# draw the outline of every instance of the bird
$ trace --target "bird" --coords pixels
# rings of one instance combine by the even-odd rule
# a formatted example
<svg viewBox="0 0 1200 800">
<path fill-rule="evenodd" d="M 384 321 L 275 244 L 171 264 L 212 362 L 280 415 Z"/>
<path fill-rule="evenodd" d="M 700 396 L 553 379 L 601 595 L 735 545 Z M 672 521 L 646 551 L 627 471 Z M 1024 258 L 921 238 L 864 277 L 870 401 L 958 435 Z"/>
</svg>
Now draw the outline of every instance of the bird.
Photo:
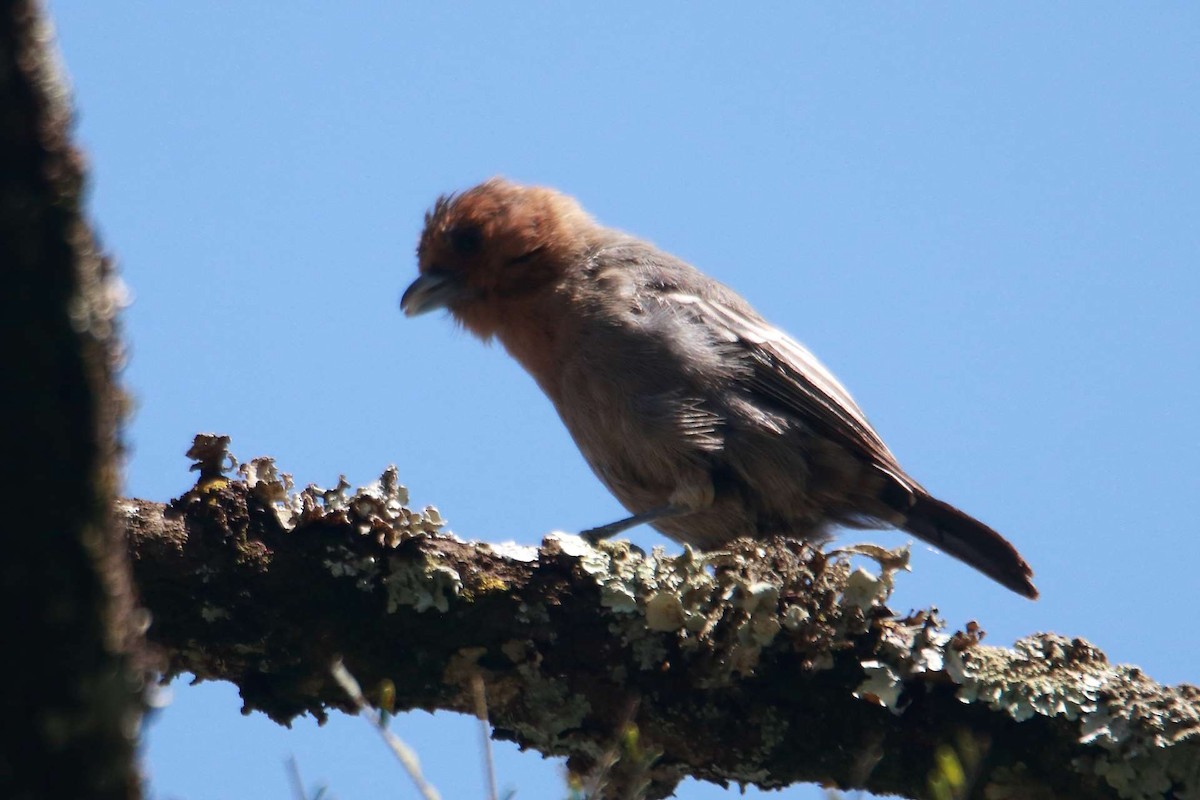
<svg viewBox="0 0 1200 800">
<path fill-rule="evenodd" d="M 417 249 L 418 277 L 404 290 L 400 306 L 407 317 L 445 308 L 459 325 L 486 342 L 496 340 L 525 368 L 550 400 L 590 467 L 631 516 L 582 532 L 593 543 L 644 522 L 677 541 L 707 552 L 737 538 L 793 537 L 818 545 L 828 541 L 836 527 L 903 529 L 1019 594 L 1036 600 L 1031 569 L 1013 545 L 992 528 L 932 495 L 903 469 L 844 386 L 805 347 L 765 319 L 738 293 L 649 242 L 600 224 L 572 197 L 551 188 L 522 185 L 498 176 L 462 192 L 440 196 L 426 214 Z"/>
</svg>

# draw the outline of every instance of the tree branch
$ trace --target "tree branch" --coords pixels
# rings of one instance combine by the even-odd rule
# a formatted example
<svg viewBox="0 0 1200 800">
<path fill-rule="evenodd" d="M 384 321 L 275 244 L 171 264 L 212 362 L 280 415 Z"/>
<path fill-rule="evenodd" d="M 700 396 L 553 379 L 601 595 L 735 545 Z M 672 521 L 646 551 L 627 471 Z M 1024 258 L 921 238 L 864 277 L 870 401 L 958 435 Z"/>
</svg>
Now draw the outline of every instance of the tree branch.
<svg viewBox="0 0 1200 800">
<path fill-rule="evenodd" d="M 648 797 L 666 796 L 682 776 L 774 788 L 805 781 L 907 796 L 986 797 L 1197 797 L 1200 789 L 1200 689 L 1161 687 L 1133 668 L 1112 666 L 1086 641 L 1039 633 L 1010 650 L 981 645 L 974 630 L 947 635 L 931 611 L 899 619 L 885 605 L 893 573 L 904 566 L 906 553 L 861 548 L 882 565 L 875 573 L 852 569 L 847 553 L 827 555 L 794 541 L 737 542 L 717 554 L 643 555 L 622 542 L 592 548 L 573 535 L 550 535 L 539 548 L 468 543 L 442 533 L 436 510 L 413 512 L 391 469 L 377 483 L 360 491 L 308 489 L 296 496 L 268 458 L 242 466 L 244 481 L 220 478 L 225 438 L 192 451 L 201 458 L 199 486 L 168 506 L 141 501 L 123 503 L 137 582 L 154 617 L 149 636 L 163 650 L 171 672 L 238 684 L 248 710 L 261 710 L 281 724 L 300 714 L 351 708 L 329 673 L 330 662 L 340 655 L 374 702 L 394 696 L 395 709 L 473 711 L 472 681 L 483 678 L 495 735 L 551 755 L 567 755 L 572 769 L 583 773 L 622 757 L 608 772 L 610 797 L 648 784 Z"/>
</svg>

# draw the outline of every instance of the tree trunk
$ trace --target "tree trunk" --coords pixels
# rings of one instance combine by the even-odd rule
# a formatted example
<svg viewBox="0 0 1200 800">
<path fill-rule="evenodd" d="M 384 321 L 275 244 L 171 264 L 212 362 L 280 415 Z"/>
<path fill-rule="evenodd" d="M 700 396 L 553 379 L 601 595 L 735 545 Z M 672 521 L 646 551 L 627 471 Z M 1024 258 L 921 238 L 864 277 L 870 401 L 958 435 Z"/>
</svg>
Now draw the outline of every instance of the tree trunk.
<svg viewBox="0 0 1200 800">
<path fill-rule="evenodd" d="M 115 320 L 119 292 L 109 264 L 98 249 L 81 210 L 84 179 L 81 155 L 71 146 L 71 109 L 47 23 L 38 2 L 0 3 L 0 315 L 4 328 L 2 480 L 9 501 L 0 560 L 0 604 L 4 609 L 3 724 L 0 739 L 0 796 L 7 798 L 134 798 L 141 794 L 133 752 L 142 708 L 144 663 L 123 532 L 111 513 L 119 482 L 117 434 L 122 398 L 113 384 L 119 349 Z"/>
</svg>

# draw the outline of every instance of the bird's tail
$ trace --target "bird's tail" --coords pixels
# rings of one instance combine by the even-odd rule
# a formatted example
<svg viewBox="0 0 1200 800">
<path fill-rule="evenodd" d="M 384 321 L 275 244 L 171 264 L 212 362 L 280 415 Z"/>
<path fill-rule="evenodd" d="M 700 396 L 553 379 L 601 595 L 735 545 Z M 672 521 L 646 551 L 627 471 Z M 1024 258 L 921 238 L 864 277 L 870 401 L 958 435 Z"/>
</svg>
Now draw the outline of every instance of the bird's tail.
<svg viewBox="0 0 1200 800">
<path fill-rule="evenodd" d="M 919 491 L 912 506 L 907 509 L 907 516 L 903 529 L 917 536 L 976 569 L 1011 590 L 1031 599 L 1038 598 L 1038 592 L 1032 582 L 1032 570 L 1016 550 L 1014 546 L 993 529 L 952 506 Z"/>
</svg>

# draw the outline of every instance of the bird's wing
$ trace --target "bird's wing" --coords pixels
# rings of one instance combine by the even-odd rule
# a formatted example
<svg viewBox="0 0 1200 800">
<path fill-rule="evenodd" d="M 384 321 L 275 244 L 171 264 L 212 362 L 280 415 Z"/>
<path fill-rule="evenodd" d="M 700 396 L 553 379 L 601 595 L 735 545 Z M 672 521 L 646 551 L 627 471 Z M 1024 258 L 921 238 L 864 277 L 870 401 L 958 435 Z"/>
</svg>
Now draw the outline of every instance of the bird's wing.
<svg viewBox="0 0 1200 800">
<path fill-rule="evenodd" d="M 687 293 L 672 293 L 669 300 L 690 306 L 710 325 L 716 328 L 720 338 L 741 347 L 749 358 L 752 369 L 749 381 L 752 391 L 768 402 L 797 416 L 819 433 L 859 454 L 909 487 L 917 486 L 905 473 L 848 392 L 815 356 L 785 333 L 754 315 L 713 298 Z"/>
</svg>

